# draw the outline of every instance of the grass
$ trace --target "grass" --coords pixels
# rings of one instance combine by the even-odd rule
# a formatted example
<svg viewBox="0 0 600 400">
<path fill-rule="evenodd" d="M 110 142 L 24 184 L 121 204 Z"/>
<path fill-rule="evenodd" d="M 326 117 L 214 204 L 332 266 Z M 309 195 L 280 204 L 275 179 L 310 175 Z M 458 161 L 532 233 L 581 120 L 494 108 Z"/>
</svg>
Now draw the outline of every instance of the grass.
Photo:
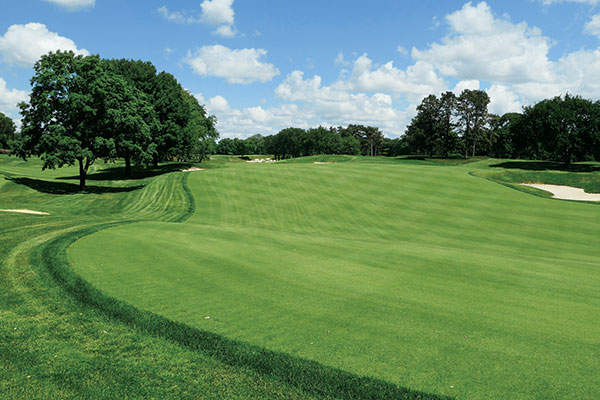
<svg viewBox="0 0 600 400">
<path fill-rule="evenodd" d="M 74 271 L 65 258 L 64 250 L 75 238 L 109 226 L 124 226 L 133 221 L 171 221 L 169 225 L 175 227 L 198 211 L 187 182 L 191 175 L 166 170 L 126 179 L 110 165 L 97 165 L 89 180 L 102 189 L 81 193 L 68 190 L 56 190 L 60 183 L 75 184 L 75 168 L 41 172 L 39 161 L 24 162 L 0 155 L 0 173 L 9 179 L 0 180 L 0 208 L 26 208 L 50 212 L 49 217 L 4 213 L 0 215 L 0 364 L 0 398 L 28 398 L 177 398 L 238 399 L 379 398 L 434 399 L 439 397 L 405 389 L 385 381 L 362 377 L 318 363 L 237 341 L 144 311 L 106 295 L 79 277 L 79 266 Z M 227 159 L 218 159 L 202 166 L 218 170 L 231 164 Z"/>
<path fill-rule="evenodd" d="M 333 395 L 337 389 L 326 379 L 344 370 L 354 376 L 372 376 L 380 394 L 396 385 L 458 398 L 593 399 L 600 390 L 596 377 L 600 367 L 598 311 L 600 300 L 597 289 L 599 249 L 594 239 L 600 234 L 599 205 L 544 199 L 472 175 L 516 182 L 525 175 L 538 174 L 541 180 L 558 174 L 568 184 L 583 179 L 598 183 L 598 175 L 553 171 L 517 171 L 513 168 L 491 168 L 498 160 L 478 160 L 471 162 L 345 157 L 316 157 L 271 164 L 250 164 L 220 160 L 220 167 L 190 174 L 187 183 L 195 201 L 195 212 L 182 224 L 152 221 L 115 226 L 81 238 L 67 252 L 76 272 L 106 295 L 188 327 L 236 343 L 236 354 L 258 354 L 237 365 L 316 395 Z M 303 371 L 314 361 L 319 364 L 316 390 L 299 376 L 286 377 L 278 356 Z M 209 352 L 216 360 L 232 363 L 217 351 Z M 110 196 L 138 196 L 142 189 Z M 358 394 L 360 385 L 350 385 L 349 393 Z M 332 163 L 314 166 L 315 161 Z"/>
</svg>

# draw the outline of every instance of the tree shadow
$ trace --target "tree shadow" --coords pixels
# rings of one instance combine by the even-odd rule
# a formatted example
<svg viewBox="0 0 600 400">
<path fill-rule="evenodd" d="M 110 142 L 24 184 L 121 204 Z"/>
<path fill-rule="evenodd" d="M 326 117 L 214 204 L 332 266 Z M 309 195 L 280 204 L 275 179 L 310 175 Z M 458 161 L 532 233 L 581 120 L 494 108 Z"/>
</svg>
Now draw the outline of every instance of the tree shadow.
<svg viewBox="0 0 600 400">
<path fill-rule="evenodd" d="M 490 167 L 498 168 L 515 169 L 534 171 L 543 171 L 547 170 L 573 172 L 591 172 L 600 171 L 600 165 L 584 164 L 572 164 L 567 167 L 564 163 L 548 161 L 509 161 L 507 162 L 503 162 L 498 164 L 490 165 Z"/>
<path fill-rule="evenodd" d="M 133 166 L 128 176 L 126 173 L 125 167 L 115 167 L 109 168 L 93 173 L 87 175 L 86 179 L 92 181 L 110 181 L 133 180 L 143 179 L 152 177 L 189 168 L 193 165 L 190 163 L 171 163 L 150 169 L 145 169 L 134 167 Z M 79 175 L 55 178 L 61 180 L 79 180 Z"/>
<path fill-rule="evenodd" d="M 23 177 L 6 177 L 5 179 L 18 184 L 26 186 L 39 192 L 51 194 L 62 194 L 60 195 L 83 193 L 103 194 L 106 193 L 118 193 L 129 192 L 143 188 L 145 185 L 140 185 L 124 187 L 94 186 L 86 186 L 85 190 L 81 191 L 78 184 L 63 182 L 57 182 L 34 179 Z"/>
</svg>

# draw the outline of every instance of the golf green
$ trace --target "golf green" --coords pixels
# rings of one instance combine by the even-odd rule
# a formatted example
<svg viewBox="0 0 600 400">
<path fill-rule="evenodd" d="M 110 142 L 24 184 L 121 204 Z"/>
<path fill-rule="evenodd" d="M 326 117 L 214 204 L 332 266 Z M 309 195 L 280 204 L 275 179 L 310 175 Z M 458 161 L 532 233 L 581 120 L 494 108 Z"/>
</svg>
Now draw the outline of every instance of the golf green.
<svg viewBox="0 0 600 400">
<path fill-rule="evenodd" d="M 464 399 L 593 398 L 599 392 L 600 350 L 600 245 L 600 205 L 555 200 L 534 196 L 469 174 L 469 170 L 488 168 L 484 163 L 453 166 L 422 163 L 343 163 L 324 164 L 298 163 L 235 165 L 191 173 L 187 182 L 195 200 L 195 212 L 185 223 L 143 222 L 108 228 L 78 240 L 67 252 L 76 272 L 110 296 L 191 326 L 356 373 L 375 377 L 406 387 Z"/>
</svg>

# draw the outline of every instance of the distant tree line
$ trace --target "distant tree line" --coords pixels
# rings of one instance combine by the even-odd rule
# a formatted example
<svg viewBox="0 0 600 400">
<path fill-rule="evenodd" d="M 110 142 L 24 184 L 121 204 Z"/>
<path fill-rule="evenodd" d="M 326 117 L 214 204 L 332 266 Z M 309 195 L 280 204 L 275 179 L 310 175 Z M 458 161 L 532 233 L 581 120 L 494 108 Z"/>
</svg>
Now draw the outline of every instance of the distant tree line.
<svg viewBox="0 0 600 400">
<path fill-rule="evenodd" d="M 82 56 L 69 52 L 59 52 L 43 55 L 34 67 L 34 75 L 31 80 L 32 89 L 28 103 L 21 103 L 22 125 L 20 136 L 11 141 L 13 153 L 25 159 L 31 155 L 39 156 L 43 162 L 43 168 L 54 168 L 75 164 L 79 166 L 80 187 L 84 189 L 88 168 L 98 159 L 112 160 L 124 158 L 126 174 L 130 174 L 131 164 L 157 167 L 159 162 L 171 160 L 190 161 L 200 161 L 208 154 L 214 151 L 215 141 L 218 136 L 215 126 L 215 116 L 209 116 L 193 95 L 183 89 L 173 75 L 165 72 L 158 72 L 150 62 L 102 59 L 99 55 Z"/>
<path fill-rule="evenodd" d="M 400 139 L 392 139 L 384 137 L 381 131 L 375 127 L 359 125 L 349 125 L 345 127 L 333 127 L 327 128 L 320 126 L 315 128 L 305 129 L 292 127 L 283 129 L 275 135 L 263 136 L 259 134 L 251 136 L 246 139 L 231 138 L 222 138 L 216 146 L 216 154 L 238 155 L 259 154 L 271 154 L 277 159 L 282 159 L 323 154 L 341 154 L 374 156 L 378 155 L 389 156 L 396 156 L 402 154 L 402 143 Z"/>
<path fill-rule="evenodd" d="M 485 92 L 478 90 L 464 90 L 459 97 L 450 92 L 443 93 L 440 97 L 432 95 L 425 98 L 417 108 L 417 114 L 411 122 L 402 138 L 403 150 L 408 154 L 445 157 L 454 156 L 488 156 L 498 158 L 515 158 L 559 161 L 568 166 L 573 162 L 592 160 L 600 160 L 600 103 L 567 94 L 538 102 L 536 105 L 524 107 L 522 113 L 508 113 L 501 116 L 489 113 L 487 109 L 490 99 Z"/>
</svg>

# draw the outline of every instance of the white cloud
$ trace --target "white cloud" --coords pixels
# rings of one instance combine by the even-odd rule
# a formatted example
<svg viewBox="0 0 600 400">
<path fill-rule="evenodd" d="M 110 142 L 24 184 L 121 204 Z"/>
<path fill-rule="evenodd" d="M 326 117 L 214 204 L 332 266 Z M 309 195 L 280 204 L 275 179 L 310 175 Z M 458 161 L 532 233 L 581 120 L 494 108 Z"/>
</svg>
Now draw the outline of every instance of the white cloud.
<svg viewBox="0 0 600 400">
<path fill-rule="evenodd" d="M 586 24 L 584 28 L 584 32 L 598 37 L 600 38 L 600 14 L 597 14 L 591 17 L 593 18 L 587 23 Z"/>
<path fill-rule="evenodd" d="M 165 6 L 159 7 L 157 11 L 163 18 L 170 22 L 181 23 L 195 23 L 199 22 L 199 19 L 185 14 L 179 11 L 171 11 Z"/>
<path fill-rule="evenodd" d="M 345 59 L 344 56 L 343 52 L 339 52 L 334 60 L 335 65 L 339 67 L 346 67 L 350 65 L 350 62 Z"/>
<path fill-rule="evenodd" d="M 233 0 L 204 0 L 201 5 L 202 11 L 202 20 L 207 23 L 214 26 L 226 25 L 230 26 L 234 24 L 234 19 Z"/>
<path fill-rule="evenodd" d="M 302 102 L 305 114 L 312 115 L 311 120 L 315 121 L 315 125 L 327 123 L 334 125 L 343 125 L 354 123 L 379 126 L 389 134 L 397 135 L 402 133 L 406 124 L 409 119 L 405 113 L 394 108 L 391 95 L 379 92 L 371 95 L 364 93 L 351 93 L 344 83 L 339 81 L 329 86 L 321 86 L 321 76 L 316 75 L 305 80 L 302 71 L 293 71 L 286 78 L 275 90 L 276 95 L 283 100 Z"/>
<path fill-rule="evenodd" d="M 362 92 L 385 92 L 404 96 L 410 101 L 416 101 L 420 100 L 425 96 L 431 93 L 436 93 L 447 87 L 447 83 L 440 77 L 436 73 L 432 65 L 426 62 L 418 61 L 404 70 L 394 67 L 392 60 L 378 67 L 374 67 L 371 59 L 365 53 L 355 60 L 349 79 L 344 84 L 347 90 Z"/>
<path fill-rule="evenodd" d="M 165 19 L 170 22 L 187 24 L 200 23 L 204 23 L 211 26 L 216 27 L 214 34 L 225 37 L 234 37 L 236 33 L 234 25 L 234 15 L 233 4 L 234 0 L 204 0 L 200 5 L 202 10 L 199 16 L 193 16 L 186 12 L 178 11 L 171 11 L 164 5 L 156 10 Z"/>
<path fill-rule="evenodd" d="M 193 70 L 197 74 L 203 76 L 213 76 L 225 78 L 228 83 L 248 84 L 256 81 L 265 82 L 269 81 L 279 74 L 279 70 L 272 64 L 260 61 L 260 59 L 267 55 L 267 51 L 263 49 L 230 49 L 221 45 L 214 45 L 212 46 L 204 46 L 198 49 L 193 53 L 189 51 L 187 56 L 184 60 Z"/>
<path fill-rule="evenodd" d="M 474 6 L 470 3 L 465 4 L 462 9 L 450 14 L 445 18 L 450 28 L 450 33 L 442 39 L 440 43 L 434 43 L 426 50 L 413 49 L 412 54 L 415 59 L 435 66 L 442 74 L 460 79 L 473 79 L 491 81 L 500 83 L 531 82 L 549 82 L 555 79 L 547 55 L 551 44 L 549 39 L 541 34 L 539 29 L 530 27 L 525 23 L 513 24 L 506 18 L 496 18 L 487 3 L 482 2 Z"/>
<path fill-rule="evenodd" d="M 19 111 L 17 105 L 18 103 L 29 100 L 29 96 L 28 92 L 15 89 L 8 89 L 6 81 L 0 77 L 0 111 L 6 115 L 16 120 L 19 114 Z"/>
<path fill-rule="evenodd" d="M 519 101 L 517 95 L 510 90 L 507 86 L 499 85 L 493 85 L 486 91 L 491 100 L 488 108 L 489 112 L 499 115 L 502 115 L 509 112 L 520 112 L 522 109 L 522 105 Z"/>
<path fill-rule="evenodd" d="M 25 25 L 14 25 L 10 26 L 4 36 L 0 36 L 0 54 L 5 61 L 10 64 L 14 64 L 26 67 L 32 67 L 41 56 L 51 51 L 61 50 L 66 51 L 70 50 L 78 54 L 85 55 L 89 55 L 89 51 L 85 49 L 78 49 L 74 42 L 70 39 L 61 36 L 54 32 L 49 31 L 47 27 L 43 24 L 37 23 L 29 23 Z"/>
<path fill-rule="evenodd" d="M 479 90 L 480 88 L 480 84 L 479 80 L 464 80 L 457 83 L 452 91 L 454 93 L 459 96 L 462 91 L 466 89 L 471 90 Z"/>
<path fill-rule="evenodd" d="M 44 1 L 53 3 L 65 8 L 70 11 L 73 11 L 86 8 L 94 7 L 95 3 L 95 0 L 44 0 Z"/>
<path fill-rule="evenodd" d="M 232 26 L 228 25 L 221 25 L 215 30 L 215 34 L 219 35 L 223 37 L 234 37 L 236 33 L 236 32 Z"/>
</svg>

